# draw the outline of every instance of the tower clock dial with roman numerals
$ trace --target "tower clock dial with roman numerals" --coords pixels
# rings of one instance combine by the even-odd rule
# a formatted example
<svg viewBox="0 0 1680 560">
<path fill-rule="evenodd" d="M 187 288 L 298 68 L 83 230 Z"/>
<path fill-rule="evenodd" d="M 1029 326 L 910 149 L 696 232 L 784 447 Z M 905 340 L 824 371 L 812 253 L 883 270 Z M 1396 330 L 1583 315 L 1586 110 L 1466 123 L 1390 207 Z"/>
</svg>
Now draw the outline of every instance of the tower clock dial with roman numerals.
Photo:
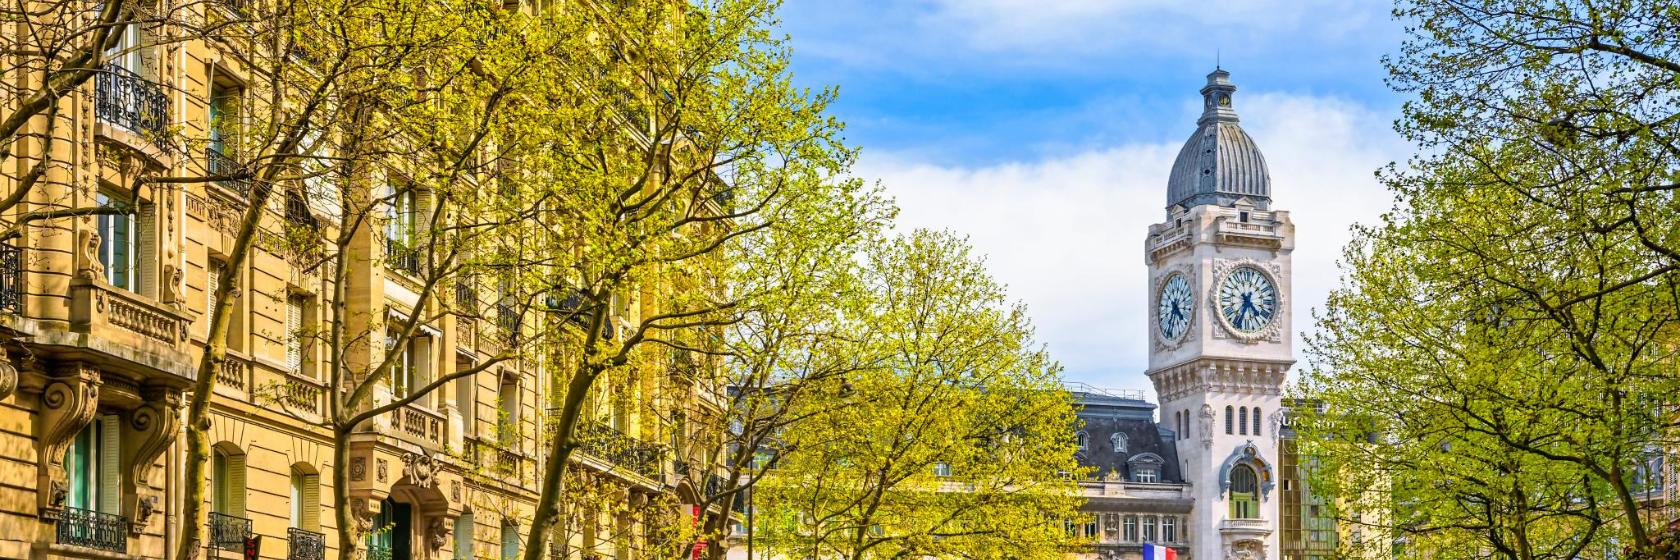
<svg viewBox="0 0 1680 560">
<path fill-rule="evenodd" d="M 1190 324 L 1194 307 L 1194 297 L 1189 283 L 1183 274 L 1174 273 L 1161 286 L 1158 302 L 1157 317 L 1157 325 L 1161 337 L 1167 341 L 1174 341 L 1184 336 Z"/>
<path fill-rule="evenodd" d="M 1234 329 L 1243 333 L 1256 333 L 1266 328 L 1276 317 L 1278 297 L 1277 290 L 1269 276 L 1252 266 L 1240 266 L 1224 276 L 1218 288 L 1216 306 L 1222 318 Z"/>
</svg>

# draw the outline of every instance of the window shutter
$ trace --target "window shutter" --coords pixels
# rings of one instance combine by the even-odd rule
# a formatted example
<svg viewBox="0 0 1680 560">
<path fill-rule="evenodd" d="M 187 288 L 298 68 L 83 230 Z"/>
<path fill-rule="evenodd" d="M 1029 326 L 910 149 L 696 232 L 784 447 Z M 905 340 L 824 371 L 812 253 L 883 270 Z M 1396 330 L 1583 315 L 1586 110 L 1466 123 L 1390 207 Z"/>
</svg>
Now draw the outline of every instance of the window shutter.
<svg viewBox="0 0 1680 560">
<path fill-rule="evenodd" d="M 207 269 L 206 294 L 206 303 L 205 314 L 207 318 L 214 311 L 216 298 L 215 294 L 219 288 L 222 271 L 222 267 L 221 262 L 210 260 Z M 207 320 L 206 325 L 208 330 L 209 320 Z"/>
<path fill-rule="evenodd" d="M 289 373 L 302 375 L 303 356 L 301 331 L 303 322 L 304 303 L 301 297 L 294 296 L 287 299 L 286 320 L 286 362 Z"/>
<path fill-rule="evenodd" d="M 454 530 L 455 549 L 454 560 L 469 560 L 473 558 L 474 531 L 475 525 L 472 512 L 464 512 L 457 518 Z"/>
<path fill-rule="evenodd" d="M 97 510 L 106 513 L 120 513 L 120 494 L 122 471 L 119 443 L 120 429 L 116 415 L 104 415 L 97 418 L 99 424 L 98 487 L 98 499 Z"/>
<path fill-rule="evenodd" d="M 246 454 L 228 454 L 227 461 L 227 472 L 228 514 L 237 517 L 246 517 L 245 501 L 246 497 Z"/>
<path fill-rule="evenodd" d="M 320 510 L 319 491 L 319 474 L 312 473 L 303 475 L 302 500 L 303 504 L 301 528 L 309 531 L 320 532 L 319 521 Z"/>
<path fill-rule="evenodd" d="M 159 295 L 157 288 L 155 270 L 157 262 L 157 241 L 154 234 L 156 221 L 156 207 L 152 204 L 142 204 L 138 214 L 137 234 L 138 256 L 134 273 L 136 283 L 135 292 L 155 298 Z"/>
</svg>

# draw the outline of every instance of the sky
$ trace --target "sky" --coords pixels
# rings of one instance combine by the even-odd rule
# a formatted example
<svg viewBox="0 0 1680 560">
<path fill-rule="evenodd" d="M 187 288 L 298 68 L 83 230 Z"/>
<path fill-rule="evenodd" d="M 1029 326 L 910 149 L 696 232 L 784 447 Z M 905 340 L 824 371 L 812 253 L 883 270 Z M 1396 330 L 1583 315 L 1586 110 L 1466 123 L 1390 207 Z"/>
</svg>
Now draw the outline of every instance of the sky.
<svg viewBox="0 0 1680 560">
<path fill-rule="evenodd" d="M 1374 176 L 1381 166 L 1406 159 L 1411 150 L 1392 130 L 1403 98 L 1386 87 L 1382 56 L 1397 52 L 1404 33 L 1387 2 L 1356 0 L 788 0 L 781 10 L 781 29 L 792 38 L 794 83 L 807 87 L 839 86 L 839 98 L 831 112 L 847 124 L 847 139 L 863 151 L 855 174 L 881 183 L 900 208 L 900 228 L 943 228 L 967 236 L 1012 297 L 1028 305 L 1038 339 L 1064 368 L 1064 379 L 1100 387 L 1147 390 L 1147 298 L 1143 243 L 1148 226 L 1165 218 L 1165 184 L 1174 156 L 1195 128 L 1205 76 L 1219 63 L 1238 87 L 1233 106 L 1265 156 L 1272 180 L 1274 209 L 1289 210 L 1297 228 L 1291 308 L 1297 369 L 1306 363 L 1301 336 L 1314 328 L 1311 312 L 1339 282 L 1338 260 L 1354 223 L 1374 223 L 1393 201 Z"/>
</svg>

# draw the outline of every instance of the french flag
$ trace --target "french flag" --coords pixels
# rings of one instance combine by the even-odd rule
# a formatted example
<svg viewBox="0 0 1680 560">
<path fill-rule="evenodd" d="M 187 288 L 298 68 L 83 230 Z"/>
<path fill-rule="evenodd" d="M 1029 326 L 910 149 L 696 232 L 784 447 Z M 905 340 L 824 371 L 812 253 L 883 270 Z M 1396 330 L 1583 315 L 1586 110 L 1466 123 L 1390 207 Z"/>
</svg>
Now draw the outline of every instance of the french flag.
<svg viewBox="0 0 1680 560">
<path fill-rule="evenodd" d="M 1149 543 L 1144 543 L 1142 550 L 1142 556 L 1143 560 L 1176 560 L 1177 556 L 1176 551 L 1172 548 Z"/>
</svg>

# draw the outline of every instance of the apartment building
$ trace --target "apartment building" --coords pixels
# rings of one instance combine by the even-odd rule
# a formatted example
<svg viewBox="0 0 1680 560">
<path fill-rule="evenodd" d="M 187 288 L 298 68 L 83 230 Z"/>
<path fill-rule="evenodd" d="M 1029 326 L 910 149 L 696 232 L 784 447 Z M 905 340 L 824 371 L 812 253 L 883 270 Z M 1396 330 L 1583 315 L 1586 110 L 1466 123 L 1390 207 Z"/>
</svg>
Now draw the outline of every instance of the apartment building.
<svg viewBox="0 0 1680 560">
<path fill-rule="evenodd" d="M 0 558 L 165 558 L 185 539 L 181 407 L 197 377 L 215 291 L 223 282 L 238 285 L 227 336 L 228 358 L 217 371 L 209 423 L 213 452 L 204 504 L 210 511 L 202 558 L 237 557 L 257 542 L 261 558 L 307 560 L 331 557 L 352 543 L 368 558 L 510 558 L 519 555 L 538 494 L 559 366 L 535 352 L 445 386 L 353 433 L 346 463 L 335 464 L 329 407 L 329 347 L 313 334 L 336 322 L 353 322 L 353 332 L 376 333 L 415 313 L 439 316 L 410 337 L 391 338 L 400 347 L 389 378 L 376 380 L 376 402 L 387 402 L 520 343 L 536 321 L 529 310 L 499 303 L 484 283 L 453 282 L 448 298 L 455 306 L 486 310 L 473 316 L 437 312 L 451 304 L 422 298 L 412 221 L 401 218 L 425 211 L 425 196 L 397 197 L 384 225 L 360 228 L 345 247 L 330 244 L 340 220 L 297 186 L 235 179 L 132 187 L 139 176 L 224 175 L 243 164 L 237 140 L 253 76 L 236 43 L 166 35 L 171 26 L 124 25 L 116 53 L 100 72 L 27 129 L 54 162 L 7 219 L 67 208 L 125 208 L 132 211 L 61 216 L 28 223 L 0 249 L 0 332 L 6 359 L 0 361 Z M 619 506 L 574 514 L 584 528 L 559 538 L 553 556 L 628 559 L 644 557 L 650 529 L 681 518 L 695 493 L 670 446 L 685 445 L 680 409 L 705 404 L 655 371 L 628 383 L 659 387 L 634 400 L 591 408 L 573 469 L 616 502 L 678 504 L 657 513 Z M 252 255 L 237 267 L 228 263 L 243 215 L 257 188 L 271 188 Z M 236 17 L 243 2 L 228 0 L 153 6 L 193 22 Z M 285 237 L 312 231 L 317 249 L 348 254 L 349 271 L 316 266 Z M 363 543 L 338 542 L 334 490 L 343 490 L 353 519 L 369 535 Z M 0 196 L 18 191 L 32 162 L 0 172 Z M 347 345 L 345 361 L 374 364 L 384 347 Z M 624 305 L 609 328 L 627 329 L 638 321 L 638 306 Z M 348 469 L 348 489 L 332 488 L 336 469 Z"/>
</svg>

